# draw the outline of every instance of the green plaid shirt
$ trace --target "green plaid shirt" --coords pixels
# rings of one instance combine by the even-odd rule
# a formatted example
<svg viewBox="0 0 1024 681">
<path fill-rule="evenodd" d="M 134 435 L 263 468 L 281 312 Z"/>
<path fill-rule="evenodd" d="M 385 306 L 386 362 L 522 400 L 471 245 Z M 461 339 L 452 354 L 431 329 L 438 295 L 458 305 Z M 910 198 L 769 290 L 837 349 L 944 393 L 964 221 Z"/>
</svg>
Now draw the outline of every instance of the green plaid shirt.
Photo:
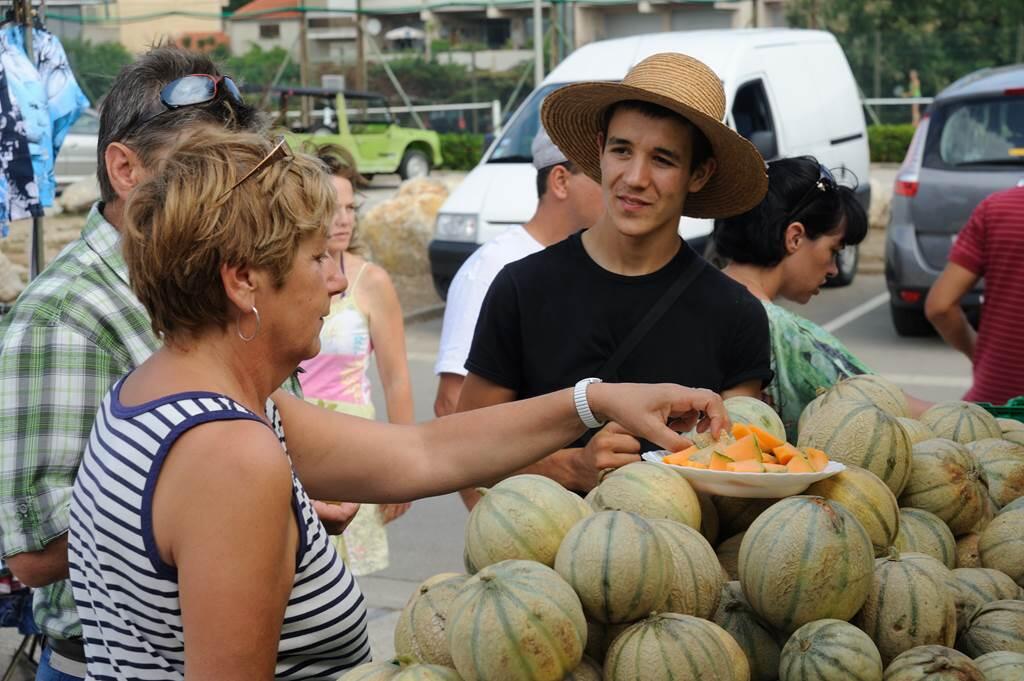
<svg viewBox="0 0 1024 681">
<path fill-rule="evenodd" d="M 120 250 L 120 237 L 116 228 L 104 219 L 98 203 L 90 212 L 80 238 L 70 244 L 21 295 L 10 312 L 0 317 L 0 552 L 4 556 L 38 550 L 69 530 L 71 497 L 74 480 L 100 403 L 115 381 L 148 358 L 161 345 L 152 330 L 148 314 L 129 287 L 127 267 Z M 62 581 L 34 591 L 34 618 L 45 634 L 62 640 L 82 635 L 69 581 Z M 284 387 L 301 396 L 294 376 Z"/>
</svg>

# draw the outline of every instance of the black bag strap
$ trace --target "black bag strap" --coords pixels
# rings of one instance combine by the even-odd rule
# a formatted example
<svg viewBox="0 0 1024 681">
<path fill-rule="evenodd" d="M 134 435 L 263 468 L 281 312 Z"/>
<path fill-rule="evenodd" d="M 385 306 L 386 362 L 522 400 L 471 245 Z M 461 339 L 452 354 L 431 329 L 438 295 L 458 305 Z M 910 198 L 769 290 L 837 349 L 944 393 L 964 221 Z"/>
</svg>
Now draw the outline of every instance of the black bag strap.
<svg viewBox="0 0 1024 681">
<path fill-rule="evenodd" d="M 696 278 L 707 264 L 706 260 L 699 256 L 695 256 L 688 267 L 649 310 L 645 316 L 596 373 L 596 377 L 609 381 L 613 379 L 621 364 Z"/>
</svg>

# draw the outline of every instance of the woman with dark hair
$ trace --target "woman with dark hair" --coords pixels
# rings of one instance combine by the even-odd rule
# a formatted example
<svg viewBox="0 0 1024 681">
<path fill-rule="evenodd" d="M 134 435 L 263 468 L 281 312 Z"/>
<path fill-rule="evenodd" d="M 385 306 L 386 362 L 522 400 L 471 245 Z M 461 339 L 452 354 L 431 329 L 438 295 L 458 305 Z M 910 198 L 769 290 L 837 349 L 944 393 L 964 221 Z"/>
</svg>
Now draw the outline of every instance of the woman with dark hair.
<svg viewBox="0 0 1024 681">
<path fill-rule="evenodd" d="M 838 381 L 851 376 L 873 372 L 824 328 L 772 302 L 779 297 L 804 305 L 818 292 L 827 278 L 837 275 L 836 257 L 846 245 L 857 245 L 867 236 L 867 216 L 851 188 L 837 184 L 831 172 L 811 156 L 778 160 L 769 164 L 769 190 L 761 203 L 749 211 L 721 222 L 712 236 L 718 253 L 729 261 L 723 271 L 745 287 L 763 303 L 769 318 L 774 376 L 764 395 L 782 417 L 789 438 L 795 442 L 797 423 L 805 406 L 815 398 L 820 388 L 829 388 Z M 908 396 L 908 405 L 916 416 L 929 404 Z"/>
</svg>

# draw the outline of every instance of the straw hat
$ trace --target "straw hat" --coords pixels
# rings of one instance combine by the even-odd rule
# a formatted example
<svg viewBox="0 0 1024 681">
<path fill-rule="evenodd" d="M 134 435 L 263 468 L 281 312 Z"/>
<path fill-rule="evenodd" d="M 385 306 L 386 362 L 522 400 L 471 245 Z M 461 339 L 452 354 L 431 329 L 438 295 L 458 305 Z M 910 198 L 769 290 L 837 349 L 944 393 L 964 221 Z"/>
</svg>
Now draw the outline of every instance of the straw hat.
<svg viewBox="0 0 1024 681">
<path fill-rule="evenodd" d="M 687 196 L 683 215 L 700 218 L 724 218 L 745 212 L 758 204 L 767 192 L 768 182 L 765 162 L 753 144 L 722 123 L 725 115 L 725 95 L 720 79 L 707 65 L 691 57 L 676 53 L 662 53 L 650 56 L 633 67 L 621 83 L 589 82 L 568 85 L 555 91 L 546 98 L 542 110 L 542 123 L 557 146 L 590 177 L 600 183 L 601 173 L 597 137 L 602 131 L 604 114 L 610 105 L 625 100 L 636 100 L 656 104 L 679 114 L 701 130 L 710 142 L 718 167 L 703 189 Z"/>
</svg>

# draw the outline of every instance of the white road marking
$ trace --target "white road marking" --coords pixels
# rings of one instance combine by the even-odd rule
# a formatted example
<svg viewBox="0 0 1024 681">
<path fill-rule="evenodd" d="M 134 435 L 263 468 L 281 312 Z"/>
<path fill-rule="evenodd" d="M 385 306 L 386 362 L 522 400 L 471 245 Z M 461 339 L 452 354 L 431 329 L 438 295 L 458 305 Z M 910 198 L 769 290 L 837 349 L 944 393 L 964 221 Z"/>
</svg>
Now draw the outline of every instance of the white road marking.
<svg viewBox="0 0 1024 681">
<path fill-rule="evenodd" d="M 972 385 L 972 381 L 970 377 L 939 376 L 934 376 L 907 374 L 883 374 L 884 377 L 897 384 L 929 387 L 968 388 Z"/>
<path fill-rule="evenodd" d="M 821 326 L 826 331 L 833 333 L 844 326 L 869 313 L 889 301 L 889 292 L 883 292 Z"/>
</svg>

